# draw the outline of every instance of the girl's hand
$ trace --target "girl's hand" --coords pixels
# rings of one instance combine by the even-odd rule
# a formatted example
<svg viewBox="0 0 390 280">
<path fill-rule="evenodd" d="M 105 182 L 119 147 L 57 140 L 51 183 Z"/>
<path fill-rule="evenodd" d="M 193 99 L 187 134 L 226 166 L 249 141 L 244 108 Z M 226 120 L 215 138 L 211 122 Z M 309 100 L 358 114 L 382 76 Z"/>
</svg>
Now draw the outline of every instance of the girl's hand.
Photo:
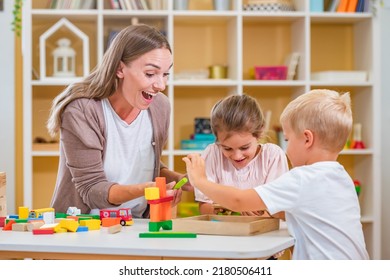
<svg viewBox="0 0 390 280">
<path fill-rule="evenodd" d="M 204 160 L 201 156 L 200 154 L 190 154 L 186 156 L 188 157 L 184 157 L 183 160 L 186 164 L 187 173 L 190 183 L 191 181 L 192 186 L 196 187 L 197 183 L 201 181 L 202 180 L 207 180 L 206 174 L 205 171 L 205 165 Z"/>
</svg>

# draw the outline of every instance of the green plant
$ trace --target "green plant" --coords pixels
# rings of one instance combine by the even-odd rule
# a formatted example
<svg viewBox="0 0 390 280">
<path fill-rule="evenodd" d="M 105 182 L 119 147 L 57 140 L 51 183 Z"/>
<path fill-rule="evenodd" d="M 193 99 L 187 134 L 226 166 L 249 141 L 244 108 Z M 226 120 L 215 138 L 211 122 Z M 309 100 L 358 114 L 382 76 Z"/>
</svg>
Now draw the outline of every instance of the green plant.
<svg viewBox="0 0 390 280">
<path fill-rule="evenodd" d="M 20 36 L 21 31 L 22 27 L 22 10 L 23 0 L 14 0 L 13 19 L 12 24 L 11 22 L 12 28 L 12 30 L 18 35 L 16 36 Z"/>
</svg>

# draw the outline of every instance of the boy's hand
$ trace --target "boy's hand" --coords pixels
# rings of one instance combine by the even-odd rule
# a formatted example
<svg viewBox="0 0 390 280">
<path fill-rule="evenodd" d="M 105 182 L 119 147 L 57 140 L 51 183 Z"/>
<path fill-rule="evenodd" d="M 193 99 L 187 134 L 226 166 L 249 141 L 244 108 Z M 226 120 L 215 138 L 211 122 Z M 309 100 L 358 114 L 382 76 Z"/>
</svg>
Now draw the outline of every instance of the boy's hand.
<svg viewBox="0 0 390 280">
<path fill-rule="evenodd" d="M 204 160 L 201 156 L 200 154 L 190 154 L 186 156 L 188 157 L 184 157 L 183 160 L 186 164 L 186 168 L 189 181 L 190 181 L 192 186 L 196 187 L 198 182 L 202 180 L 206 180 L 207 179 L 205 171 L 205 165 Z"/>
</svg>

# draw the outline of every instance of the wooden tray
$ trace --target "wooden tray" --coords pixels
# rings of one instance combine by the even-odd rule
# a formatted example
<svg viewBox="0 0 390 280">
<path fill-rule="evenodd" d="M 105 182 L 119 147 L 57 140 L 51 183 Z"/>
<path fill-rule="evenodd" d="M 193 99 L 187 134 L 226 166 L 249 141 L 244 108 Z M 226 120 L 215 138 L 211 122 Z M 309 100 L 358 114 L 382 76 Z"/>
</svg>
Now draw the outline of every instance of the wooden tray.
<svg viewBox="0 0 390 280">
<path fill-rule="evenodd" d="M 211 215 L 202 215 L 183 218 L 173 219 L 173 230 L 176 231 L 191 232 L 199 234 L 220 235 L 238 236 L 255 235 L 279 229 L 279 219 L 270 218 L 253 216 L 233 216 Z"/>
</svg>

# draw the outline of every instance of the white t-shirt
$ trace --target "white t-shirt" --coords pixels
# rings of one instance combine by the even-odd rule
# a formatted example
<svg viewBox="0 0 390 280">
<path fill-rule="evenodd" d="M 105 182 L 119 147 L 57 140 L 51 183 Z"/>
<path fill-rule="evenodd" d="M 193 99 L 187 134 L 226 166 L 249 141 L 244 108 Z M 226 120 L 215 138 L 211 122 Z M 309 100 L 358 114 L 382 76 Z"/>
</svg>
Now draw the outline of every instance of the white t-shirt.
<svg viewBox="0 0 390 280">
<path fill-rule="evenodd" d="M 275 144 L 268 143 L 261 145 L 261 152 L 252 159 L 245 168 L 238 169 L 233 165 L 231 161 L 224 156 L 220 148 L 217 144 L 210 144 L 205 150 L 202 155 L 205 160 L 206 173 L 208 180 L 219 184 L 233 186 L 242 189 L 246 189 L 253 188 L 261 184 L 264 184 L 273 180 L 289 170 L 288 167 L 287 159 L 283 150 Z M 196 188 L 195 189 L 195 200 L 209 203 L 213 203 L 209 198 Z"/>
<path fill-rule="evenodd" d="M 354 184 L 344 167 L 337 162 L 329 161 L 294 168 L 274 181 L 262 186 L 256 187 L 255 189 L 264 202 L 271 214 L 285 210 L 287 224 L 290 234 L 296 239 L 292 258 L 304 260 L 311 259 L 368 259 L 360 217 L 360 208 Z"/>
<path fill-rule="evenodd" d="M 142 110 L 134 121 L 129 125 L 118 116 L 107 99 L 103 99 L 103 108 L 107 130 L 106 141 L 106 151 L 104 161 L 104 168 L 108 182 L 109 181 L 124 185 L 142 183 L 154 180 L 153 176 L 155 157 L 152 141 L 153 131 L 150 117 L 147 110 Z M 133 217 L 140 219 L 147 206 L 147 203 L 144 196 L 124 203 L 117 208 L 131 208 Z M 93 209 L 90 213 L 98 214 L 99 209 Z"/>
</svg>

